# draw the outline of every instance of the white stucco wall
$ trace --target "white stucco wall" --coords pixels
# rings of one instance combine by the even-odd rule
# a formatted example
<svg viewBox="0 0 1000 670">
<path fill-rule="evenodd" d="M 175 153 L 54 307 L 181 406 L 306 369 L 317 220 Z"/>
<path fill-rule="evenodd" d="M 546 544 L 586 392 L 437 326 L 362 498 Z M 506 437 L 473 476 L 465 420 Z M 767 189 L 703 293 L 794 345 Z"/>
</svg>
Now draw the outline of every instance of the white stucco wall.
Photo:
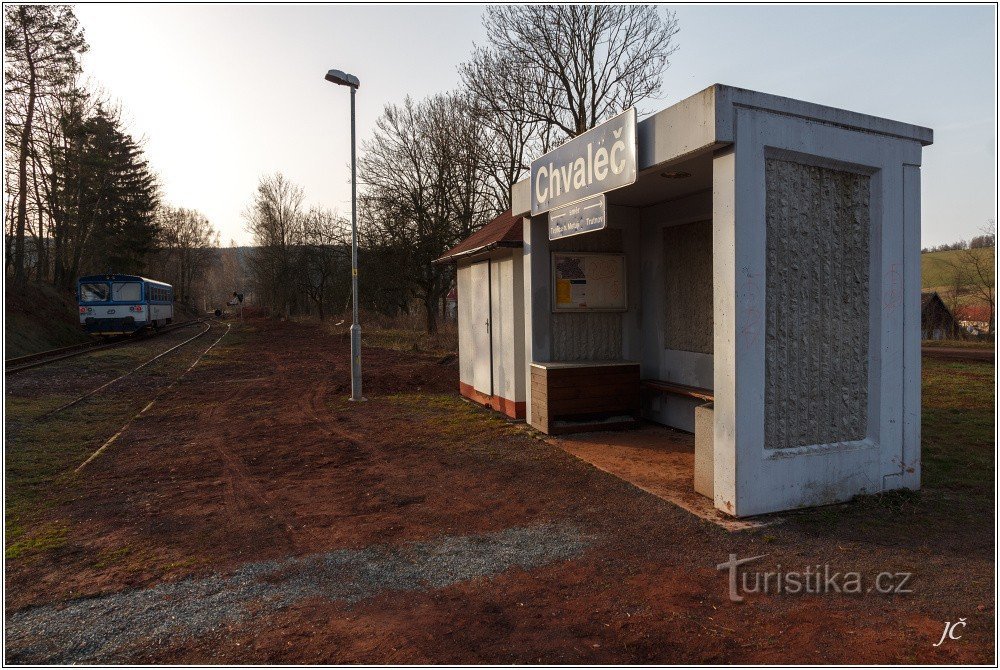
<svg viewBox="0 0 1000 670">
<path fill-rule="evenodd" d="M 489 263 L 492 355 L 492 395 L 516 402 L 523 402 L 525 398 L 524 332 L 523 259 L 520 249 L 503 249 L 468 260 L 460 261 L 457 269 L 458 305 L 459 370 L 461 382 L 470 385 L 474 383 L 473 363 L 475 352 L 471 330 L 482 325 L 473 321 L 471 267 L 478 263 Z"/>
<path fill-rule="evenodd" d="M 664 228 L 709 220 L 712 216 L 712 191 L 703 191 L 674 201 L 643 208 L 640 215 L 641 231 L 641 280 L 642 322 L 641 373 L 643 378 L 661 380 L 710 389 L 714 387 L 712 354 L 667 349 L 664 345 L 666 325 L 664 315 L 665 289 L 664 282 Z M 693 432 L 695 423 L 694 408 L 705 401 L 664 394 L 649 394 L 644 398 L 643 415 L 656 422 Z"/>
<path fill-rule="evenodd" d="M 494 253 L 491 258 L 492 323 L 494 394 L 506 399 L 516 401 L 524 401 L 525 367 L 523 363 L 523 288 L 519 271 L 522 261 L 509 252 Z"/>
<path fill-rule="evenodd" d="M 768 110 L 740 107 L 735 110 L 735 152 L 715 158 L 714 248 L 716 265 L 715 420 L 715 503 L 720 509 L 741 516 L 847 500 L 856 495 L 907 486 L 919 487 L 919 254 L 918 183 L 913 174 L 920 164 L 921 144 L 917 140 L 839 127 Z M 794 349 L 796 338 L 787 341 L 783 350 L 767 349 L 766 301 L 778 297 L 767 294 L 766 165 L 768 157 L 869 176 L 870 264 L 867 357 L 868 361 L 866 429 L 862 439 L 776 449 L 765 438 L 767 355 L 788 359 L 786 365 L 813 366 Z M 827 346 L 853 347 L 853 335 L 832 330 L 824 335 Z M 809 421 L 808 413 L 799 413 L 788 420 Z M 822 403 L 822 394 L 837 392 L 833 388 L 814 391 Z M 817 217 L 830 206 L 817 201 Z"/>
<path fill-rule="evenodd" d="M 469 298 L 472 294 L 471 277 L 471 266 L 467 263 L 459 263 L 456 274 L 456 282 L 458 299 L 457 306 L 458 339 L 459 349 L 459 364 L 460 382 L 469 385 L 473 385 L 473 361 L 474 353 L 471 334 L 471 320 L 472 306 Z"/>
</svg>

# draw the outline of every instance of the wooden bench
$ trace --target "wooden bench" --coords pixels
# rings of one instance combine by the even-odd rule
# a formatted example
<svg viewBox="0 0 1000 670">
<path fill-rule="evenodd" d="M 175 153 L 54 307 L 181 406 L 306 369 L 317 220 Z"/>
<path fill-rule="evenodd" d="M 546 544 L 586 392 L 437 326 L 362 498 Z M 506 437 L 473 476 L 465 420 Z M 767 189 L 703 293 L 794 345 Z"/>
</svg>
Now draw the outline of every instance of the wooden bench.
<svg viewBox="0 0 1000 670">
<path fill-rule="evenodd" d="M 670 382 L 647 379 L 641 381 L 640 384 L 643 391 L 649 391 L 659 393 L 676 395 L 705 401 L 706 402 L 714 402 L 714 394 L 713 390 Z"/>
<path fill-rule="evenodd" d="M 531 425 L 546 434 L 555 434 L 620 428 L 634 424 L 639 413 L 640 367 L 638 363 L 627 361 L 593 361 L 589 362 L 556 362 L 532 363 L 530 373 L 532 416 Z"/>
</svg>

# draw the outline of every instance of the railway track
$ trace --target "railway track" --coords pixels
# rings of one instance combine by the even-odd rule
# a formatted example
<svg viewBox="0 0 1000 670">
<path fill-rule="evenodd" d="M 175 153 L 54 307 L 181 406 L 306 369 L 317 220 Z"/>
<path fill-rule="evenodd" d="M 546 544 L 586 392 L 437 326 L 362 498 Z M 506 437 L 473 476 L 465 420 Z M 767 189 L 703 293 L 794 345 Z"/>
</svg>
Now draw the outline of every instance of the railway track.
<svg viewBox="0 0 1000 670">
<path fill-rule="evenodd" d="M 209 332 L 212 326 L 212 322 L 207 322 L 204 329 L 195 335 L 150 358 L 115 378 L 83 394 L 68 402 L 37 417 L 34 421 L 40 421 L 76 405 L 82 401 L 97 394 L 136 372 L 188 344 L 200 338 Z"/>
<path fill-rule="evenodd" d="M 225 331 L 204 350 L 197 357 L 186 369 L 177 376 L 166 386 L 158 391 L 151 400 L 127 420 L 117 432 L 109 438 L 95 451 L 75 469 L 73 473 L 78 473 L 91 462 L 102 454 L 109 447 L 138 419 L 151 409 L 163 395 L 174 387 L 181 379 L 195 368 L 205 355 L 209 353 L 230 331 L 232 327 L 232 323 L 227 323 Z M 213 323 L 209 322 L 207 329 L 194 338 L 190 338 L 187 342 L 202 336 L 210 330 Z"/>
<path fill-rule="evenodd" d="M 125 338 L 105 343 L 93 343 L 89 342 L 78 344 L 5 360 L 5 374 L 12 374 L 92 352 L 125 345 L 136 342 L 144 341 L 162 334 L 178 329 L 204 322 L 208 319 L 197 319 L 167 326 L 159 329 L 151 334 L 138 337 Z"/>
</svg>

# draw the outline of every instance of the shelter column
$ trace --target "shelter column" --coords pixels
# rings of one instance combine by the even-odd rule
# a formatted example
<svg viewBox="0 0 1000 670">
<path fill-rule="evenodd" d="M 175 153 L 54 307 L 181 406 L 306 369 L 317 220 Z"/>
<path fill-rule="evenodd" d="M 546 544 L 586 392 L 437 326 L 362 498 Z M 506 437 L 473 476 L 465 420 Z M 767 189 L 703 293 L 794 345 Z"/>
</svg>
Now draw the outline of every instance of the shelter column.
<svg viewBox="0 0 1000 670">
<path fill-rule="evenodd" d="M 525 333 L 525 356 L 526 420 L 531 424 L 532 418 L 531 377 L 530 366 L 532 362 L 546 362 L 551 360 L 551 329 L 550 325 L 551 313 L 551 275 L 547 215 L 532 217 L 526 216 L 523 220 L 524 285 Z"/>
<path fill-rule="evenodd" d="M 714 324 L 714 423 L 713 442 L 714 480 L 713 485 L 715 507 L 730 514 L 737 514 L 738 488 L 737 455 L 740 447 L 739 368 L 742 363 L 740 349 L 741 328 L 744 332 L 748 324 L 742 323 L 755 308 L 747 301 L 757 299 L 745 290 L 746 279 L 740 265 L 740 230 L 737 226 L 736 150 L 733 146 L 716 153 L 713 162 L 713 302 Z"/>
</svg>

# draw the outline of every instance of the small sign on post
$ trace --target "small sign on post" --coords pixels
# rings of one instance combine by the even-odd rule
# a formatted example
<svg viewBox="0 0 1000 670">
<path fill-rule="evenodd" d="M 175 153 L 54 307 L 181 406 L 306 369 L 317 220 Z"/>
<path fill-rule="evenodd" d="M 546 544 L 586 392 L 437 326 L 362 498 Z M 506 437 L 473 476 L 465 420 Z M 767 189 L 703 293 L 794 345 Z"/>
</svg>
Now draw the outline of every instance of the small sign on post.
<svg viewBox="0 0 1000 670">
<path fill-rule="evenodd" d="M 599 194 L 574 203 L 553 209 L 549 214 L 549 240 L 553 240 L 603 229 L 607 225 L 606 206 L 606 198 L 604 194 Z"/>
</svg>

